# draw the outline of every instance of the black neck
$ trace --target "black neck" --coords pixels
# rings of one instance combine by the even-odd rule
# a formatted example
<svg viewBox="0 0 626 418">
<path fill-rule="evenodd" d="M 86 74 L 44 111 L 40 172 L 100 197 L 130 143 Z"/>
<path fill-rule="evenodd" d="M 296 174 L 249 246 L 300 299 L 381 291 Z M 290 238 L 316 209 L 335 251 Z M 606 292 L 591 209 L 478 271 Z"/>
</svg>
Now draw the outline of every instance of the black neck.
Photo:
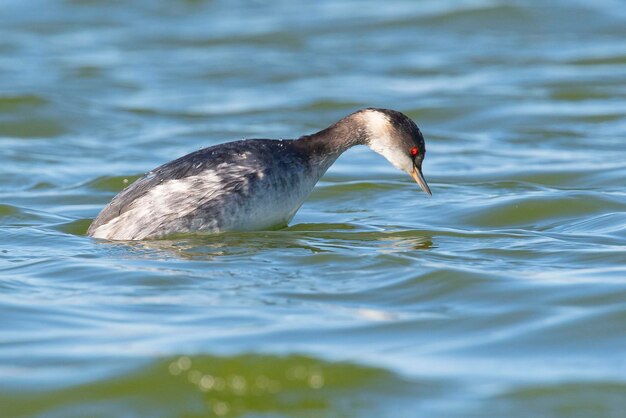
<svg viewBox="0 0 626 418">
<path fill-rule="evenodd" d="M 318 157 L 323 159 L 330 158 L 336 158 L 352 146 L 366 144 L 366 133 L 363 127 L 353 121 L 350 116 L 341 120 L 327 128 L 314 134 L 302 136 L 294 142 L 298 147 L 312 157 Z"/>
</svg>

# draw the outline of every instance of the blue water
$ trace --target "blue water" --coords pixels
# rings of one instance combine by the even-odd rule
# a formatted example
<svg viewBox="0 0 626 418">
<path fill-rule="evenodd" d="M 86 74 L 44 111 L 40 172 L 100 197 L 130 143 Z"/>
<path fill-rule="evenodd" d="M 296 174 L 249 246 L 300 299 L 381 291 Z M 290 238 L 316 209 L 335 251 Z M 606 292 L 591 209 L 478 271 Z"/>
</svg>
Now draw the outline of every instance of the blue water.
<svg viewBox="0 0 626 418">
<path fill-rule="evenodd" d="M 210 416 L 241 417 L 622 417 L 626 408 L 626 11 L 622 1 L 355 1 L 284 2 L 165 0 L 127 2 L 8 0 L 0 9 L 0 417 Z M 130 243 L 100 242 L 84 235 L 89 223 L 117 192 L 153 167 L 202 147 L 246 137 L 291 138 L 319 130 L 357 109 L 370 106 L 394 108 L 414 118 L 427 139 L 428 154 L 423 169 L 434 195 L 429 199 L 412 180 L 365 147 L 350 150 L 336 162 L 286 229 Z"/>
</svg>

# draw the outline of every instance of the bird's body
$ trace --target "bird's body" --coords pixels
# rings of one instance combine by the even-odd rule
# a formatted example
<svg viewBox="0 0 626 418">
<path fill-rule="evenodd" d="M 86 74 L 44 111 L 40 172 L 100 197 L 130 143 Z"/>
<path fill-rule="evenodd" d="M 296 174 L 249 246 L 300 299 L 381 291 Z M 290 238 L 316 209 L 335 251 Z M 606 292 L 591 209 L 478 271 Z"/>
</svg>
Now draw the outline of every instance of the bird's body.
<svg viewBox="0 0 626 418">
<path fill-rule="evenodd" d="M 365 144 L 386 157 L 392 163 L 410 174 L 404 160 L 386 143 L 395 139 L 390 129 L 394 116 L 400 124 L 394 128 L 406 134 L 413 134 L 413 142 L 405 144 L 402 154 L 410 154 L 410 150 L 420 148 L 419 173 L 421 178 L 421 160 L 425 151 L 422 137 L 414 123 L 400 112 L 375 109 L 367 109 L 353 114 L 320 132 L 294 140 L 251 139 L 221 144 L 197 151 L 167 163 L 151 171 L 118 194 L 93 222 L 87 234 L 99 239 L 134 240 L 163 237 L 175 234 L 194 232 L 212 233 L 226 231 L 245 231 L 271 229 L 287 225 L 323 174 L 344 151 L 354 145 Z M 417 163 L 413 160 L 410 166 L 415 167 Z M 382 138 L 377 142 L 370 138 Z"/>
<path fill-rule="evenodd" d="M 282 141 L 252 139 L 218 145 L 200 150 L 168 163 L 148 173 L 119 194 L 98 217 L 90 229 L 91 236 L 105 238 L 113 236 L 117 239 L 130 240 L 164 236 L 193 231 L 212 232 L 257 230 L 274 228 L 287 225 L 327 167 L 314 166 L 307 157 L 294 146 L 294 141 Z M 283 158 L 274 158 L 278 152 Z"/>
</svg>

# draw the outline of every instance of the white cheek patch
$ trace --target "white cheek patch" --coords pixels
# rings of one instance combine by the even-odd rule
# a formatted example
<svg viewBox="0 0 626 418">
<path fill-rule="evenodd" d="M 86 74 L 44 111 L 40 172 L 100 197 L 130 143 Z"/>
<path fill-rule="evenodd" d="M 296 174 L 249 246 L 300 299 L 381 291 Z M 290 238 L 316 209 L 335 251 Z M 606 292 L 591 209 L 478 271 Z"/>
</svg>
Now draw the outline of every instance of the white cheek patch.
<svg viewBox="0 0 626 418">
<path fill-rule="evenodd" d="M 359 115 L 364 126 L 366 126 L 369 132 L 372 137 L 379 137 L 388 136 L 391 130 L 390 121 L 388 117 L 383 113 L 378 111 L 372 110 L 365 110 L 359 114 Z"/>
<path fill-rule="evenodd" d="M 372 140 L 369 145 L 371 149 L 384 157 L 395 167 L 409 174 L 412 172 L 413 166 L 413 162 L 409 156 L 402 150 L 398 149 L 395 144 L 393 144 L 389 138 L 385 137 L 381 138 L 379 137 Z"/>
<path fill-rule="evenodd" d="M 396 142 L 392 136 L 394 130 L 390 123 L 389 119 L 384 113 L 373 110 L 368 110 L 361 113 L 362 120 L 369 132 L 370 140 L 367 145 L 374 151 L 384 157 L 395 167 L 409 174 L 413 171 L 413 162 L 408 155 L 408 150 L 399 149 Z"/>
</svg>

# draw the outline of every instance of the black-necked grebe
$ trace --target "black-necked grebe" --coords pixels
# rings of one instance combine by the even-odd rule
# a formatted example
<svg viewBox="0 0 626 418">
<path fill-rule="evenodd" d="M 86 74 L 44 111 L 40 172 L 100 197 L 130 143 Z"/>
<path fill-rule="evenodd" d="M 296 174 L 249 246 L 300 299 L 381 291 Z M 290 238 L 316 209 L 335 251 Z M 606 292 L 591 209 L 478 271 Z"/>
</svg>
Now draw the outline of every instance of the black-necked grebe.
<svg viewBox="0 0 626 418">
<path fill-rule="evenodd" d="M 363 144 L 385 157 L 391 164 L 410 175 L 426 193 L 431 194 L 421 169 L 426 150 L 423 136 L 414 122 L 404 114 L 393 110 L 368 108 L 355 112 L 322 131 L 293 140 L 251 139 L 221 144 L 197 151 L 165 164 L 151 171 L 122 191 L 105 207 L 89 227 L 87 234 L 93 237 L 114 240 L 134 240 L 163 237 L 183 233 L 263 230 L 287 225 L 320 178 L 341 154 L 352 146 Z"/>
</svg>

